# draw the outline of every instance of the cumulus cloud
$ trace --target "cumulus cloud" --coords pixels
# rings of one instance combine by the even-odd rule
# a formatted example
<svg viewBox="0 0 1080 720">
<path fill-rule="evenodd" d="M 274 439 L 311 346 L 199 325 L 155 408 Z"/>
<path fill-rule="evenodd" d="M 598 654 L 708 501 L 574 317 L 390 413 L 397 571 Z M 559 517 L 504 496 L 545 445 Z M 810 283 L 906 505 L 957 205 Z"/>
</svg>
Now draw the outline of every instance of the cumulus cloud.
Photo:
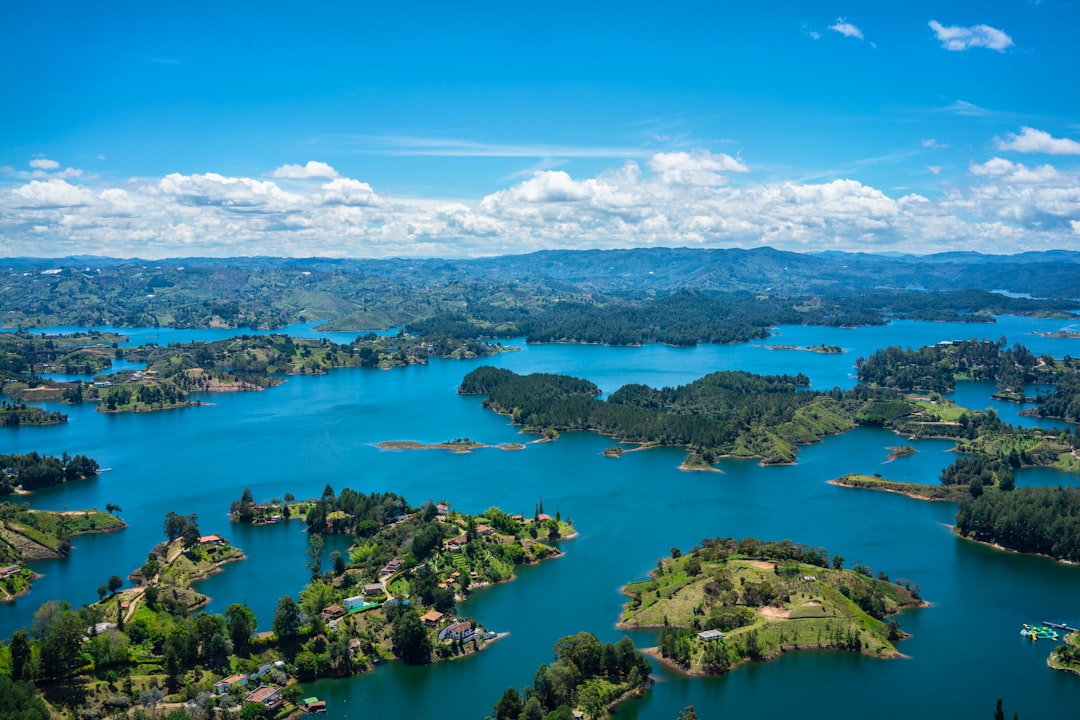
<svg viewBox="0 0 1080 720">
<path fill-rule="evenodd" d="M 45 181 L 34 180 L 23 186 L 14 189 L 11 194 L 20 200 L 18 207 L 45 208 L 55 208 L 76 207 L 90 204 L 94 197 L 91 191 L 83 187 L 74 186 L 61 179 L 53 179 Z"/>
<path fill-rule="evenodd" d="M 310 160 L 305 165 L 287 164 L 278 167 L 271 173 L 271 177 L 286 179 L 330 179 L 339 177 L 339 173 L 329 164 L 318 161 Z"/>
<path fill-rule="evenodd" d="M 995 138 L 997 149 L 1005 151 L 1014 151 L 1026 153 L 1040 153 L 1056 155 L 1080 155 L 1080 142 L 1066 138 L 1054 138 L 1047 132 L 1024 126 L 1019 135 L 1010 132 L 1003 138 Z"/>
<path fill-rule="evenodd" d="M 1076 223 L 1080 223 L 1080 174 L 1046 165 L 1029 166 L 996 156 L 970 165 L 967 183 L 946 185 L 945 195 L 934 197 L 879 189 L 853 178 L 831 178 L 823 182 L 748 182 L 747 165 L 732 156 L 703 151 L 655 153 L 640 163 L 632 159 L 593 175 L 575 175 L 563 169 L 539 170 L 473 202 L 420 198 L 386 198 L 361 179 L 339 177 L 286 192 L 274 180 L 178 173 L 116 185 L 88 179 L 75 183 L 54 177 L 0 190 L 0 232 L 7 254 L 58 255 L 86 252 L 140 257 L 257 255 L 374 257 L 398 255 L 454 256 L 522 252 L 545 248 L 624 247 L 649 246 L 756 247 L 767 244 L 783 249 L 926 252 L 985 248 L 987 244 L 1017 250 L 1076 246 Z M 741 174 L 741 184 L 729 181 Z"/>
<path fill-rule="evenodd" d="M 698 151 L 693 153 L 682 152 L 664 153 L 657 153 L 648 161 L 649 168 L 655 173 L 659 173 L 661 182 L 677 185 L 720 185 L 726 183 L 726 178 L 717 173 L 724 172 L 748 173 L 750 168 L 726 154 L 712 154 L 707 151 Z"/>
<path fill-rule="evenodd" d="M 961 51 L 976 47 L 982 47 L 1003 52 L 1014 44 L 1013 40 L 1002 30 L 983 24 L 976 25 L 971 27 L 951 26 L 944 26 L 936 20 L 931 20 L 928 24 L 944 48 L 951 51 Z"/>
<path fill-rule="evenodd" d="M 847 37 L 853 37 L 863 41 L 864 37 L 862 32 L 858 27 L 842 18 L 838 18 L 835 24 L 829 26 L 829 29 L 837 32 Z"/>
<path fill-rule="evenodd" d="M 375 206 L 379 204 L 379 199 L 369 184 L 349 178 L 339 178 L 322 185 L 321 203 L 331 205 L 335 204 L 353 206 Z"/>
<path fill-rule="evenodd" d="M 30 167 L 40 170 L 55 170 L 60 167 L 60 163 L 57 161 L 41 157 L 43 158 L 36 158 L 29 161 Z"/>
</svg>

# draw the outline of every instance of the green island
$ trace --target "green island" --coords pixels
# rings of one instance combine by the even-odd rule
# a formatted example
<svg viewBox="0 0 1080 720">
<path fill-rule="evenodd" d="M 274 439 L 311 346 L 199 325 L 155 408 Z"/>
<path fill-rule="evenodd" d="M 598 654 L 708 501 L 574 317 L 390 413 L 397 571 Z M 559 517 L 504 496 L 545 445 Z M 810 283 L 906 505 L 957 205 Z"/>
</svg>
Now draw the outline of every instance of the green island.
<svg viewBox="0 0 1080 720">
<path fill-rule="evenodd" d="M 1068 428 L 1059 432 L 1008 426 L 992 411 L 972 412 L 933 393 L 928 396 L 904 395 L 894 389 L 858 385 L 850 390 L 815 391 L 804 389 L 810 383 L 804 375 L 765 376 L 733 371 L 715 372 L 682 387 L 655 389 L 639 384 L 625 385 L 603 400 L 597 399 L 601 389 L 586 379 L 540 373 L 524 376 L 484 365 L 466 375 L 459 388 L 461 394 L 485 394 L 484 407 L 508 416 L 525 431 L 553 438 L 567 430 L 590 430 L 644 446 L 682 446 L 689 450 L 683 469 L 708 470 L 721 457 L 757 458 L 764 464 L 793 463 L 798 446 L 859 426 L 886 427 L 913 439 L 927 437 L 955 440 L 958 452 L 978 452 L 1006 458 L 1013 467 L 1050 466 L 1073 472 L 1080 471 L 1076 435 Z"/>
<path fill-rule="evenodd" d="M 812 352 L 822 354 L 842 354 L 846 351 L 842 347 L 824 344 L 818 344 L 806 347 L 789 345 L 778 345 L 764 346 L 771 350 L 777 350 L 800 351 Z"/>
<path fill-rule="evenodd" d="M 553 662 L 539 666 L 531 685 L 520 691 L 513 687 L 507 688 L 494 707 L 491 717 L 497 720 L 529 720 L 536 717 L 545 720 L 573 720 L 582 716 L 592 719 L 607 718 L 609 710 L 622 701 L 643 694 L 651 684 L 651 666 L 646 656 L 635 648 L 627 636 L 618 642 L 602 644 L 592 633 L 581 632 L 558 639 L 553 648 Z"/>
<path fill-rule="evenodd" d="M 466 437 L 440 443 L 426 444 L 414 441 L 384 441 L 377 444 L 380 449 L 395 450 L 444 450 L 456 453 L 466 453 L 476 450 L 490 448 L 505 450 L 525 450 L 525 445 L 521 443 L 505 443 L 497 445 L 491 445 L 472 440 Z"/>
<path fill-rule="evenodd" d="M 13 600 L 29 592 L 36 573 L 25 566 L 26 561 L 66 557 L 72 548 L 70 540 L 75 535 L 112 532 L 124 529 L 128 526 L 112 513 L 122 511 L 118 506 L 109 505 L 107 512 L 98 510 L 54 511 L 30 510 L 27 503 L 0 502 L 0 602 Z"/>
<path fill-rule="evenodd" d="M 412 507 L 395 493 L 361 494 L 347 488 L 337 495 L 328 485 L 322 496 L 301 502 L 281 500 L 262 504 L 283 514 L 289 508 L 308 522 L 310 583 L 297 593 L 279 599 L 268 631 L 257 632 L 258 620 L 248 607 L 233 603 L 220 615 L 202 611 L 208 601 L 192 584 L 246 556 L 219 534 L 202 535 L 197 515 L 166 514 L 163 525 L 165 538 L 129 576 L 137 586 L 123 590 L 123 578 L 111 575 L 98 589 L 99 601 L 75 610 L 66 602 L 48 601 L 36 613 L 33 631 L 19 630 L 0 652 L 0 665 L 15 683 L 34 682 L 47 713 L 77 710 L 104 715 L 193 706 L 205 714 L 239 712 L 241 718 L 280 719 L 319 709 L 306 705 L 299 681 L 355 675 L 393 657 L 414 665 L 450 661 L 479 652 L 499 637 L 470 617 L 458 616 L 455 604 L 475 587 L 512 580 L 517 567 L 560 556 L 555 544 L 576 534 L 571 524 L 545 514 L 539 501 L 531 517 L 510 515 L 493 506 L 480 515 L 462 514 L 443 502 Z M 348 554 L 332 552 L 328 569 L 322 567 L 323 535 L 344 532 L 356 538 Z M 233 508 L 254 503 L 247 489 Z M 83 525 L 97 521 L 57 513 Z M 614 677 L 601 690 L 618 686 Z"/>
<path fill-rule="evenodd" d="M 971 496 L 967 487 L 958 485 L 935 485 L 920 483 L 895 481 L 883 478 L 879 474 L 875 475 L 856 474 L 851 473 L 829 481 L 830 484 L 848 488 L 870 489 L 901 494 L 911 498 L 934 501 L 957 502 L 964 497 Z"/>
<path fill-rule="evenodd" d="M 887 448 L 891 451 L 887 460 L 892 461 L 904 457 L 912 455 L 917 453 L 917 450 L 913 447 L 909 445 L 904 445 L 900 446 Z"/>
<path fill-rule="evenodd" d="M 1063 643 L 1052 650 L 1048 658 L 1047 663 L 1050 668 L 1080 676 L 1080 633 L 1074 631 L 1065 635 Z"/>
<path fill-rule="evenodd" d="M 783 542 L 765 542 L 755 539 L 708 538 L 685 555 L 674 547 L 670 557 L 663 559 L 647 581 L 631 583 L 622 590 L 631 598 L 625 606 L 619 628 L 661 628 L 658 647 L 648 652 L 672 668 L 694 675 L 721 674 L 745 662 L 767 660 L 787 651 L 820 648 L 842 649 L 885 659 L 901 656 L 892 644 L 903 637 L 897 622 L 884 619 L 904 609 L 925 606 L 917 586 L 902 578 L 892 583 L 883 572 L 874 577 L 870 569 L 856 562 L 851 570 L 843 570 L 844 558 L 836 554 L 830 559 L 825 549 Z"/>
</svg>

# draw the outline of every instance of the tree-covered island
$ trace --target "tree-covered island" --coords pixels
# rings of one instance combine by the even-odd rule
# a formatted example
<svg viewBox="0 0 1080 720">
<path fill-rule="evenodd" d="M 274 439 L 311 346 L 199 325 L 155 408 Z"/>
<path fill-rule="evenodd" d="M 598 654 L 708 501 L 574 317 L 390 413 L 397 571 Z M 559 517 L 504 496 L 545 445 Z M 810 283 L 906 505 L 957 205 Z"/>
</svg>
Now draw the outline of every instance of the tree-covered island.
<svg viewBox="0 0 1080 720">
<path fill-rule="evenodd" d="M 893 643 L 904 637 L 897 622 L 884 619 L 904 609 L 924 606 L 917 586 L 902 578 L 893 583 L 880 571 L 875 578 L 869 568 L 857 563 L 849 570 L 842 569 L 846 560 L 837 554 L 830 559 L 825 550 L 790 543 L 722 538 L 705 540 L 686 554 L 673 547 L 672 556 L 662 559 L 648 581 L 628 584 L 623 591 L 631 598 L 624 608 L 620 628 L 660 628 L 660 646 L 652 650 L 653 655 L 672 667 L 691 674 L 719 674 L 744 662 L 770 659 L 785 651 L 818 648 L 836 648 L 884 658 L 900 656 Z"/>
<path fill-rule="evenodd" d="M 380 449 L 391 450 L 443 450 L 458 453 L 468 453 L 475 450 L 491 448 L 503 450 L 522 450 L 526 447 L 521 443 L 505 443 L 497 445 L 490 445 L 465 437 L 439 443 L 431 443 L 427 444 L 414 441 L 384 441 L 377 444 Z"/>
</svg>

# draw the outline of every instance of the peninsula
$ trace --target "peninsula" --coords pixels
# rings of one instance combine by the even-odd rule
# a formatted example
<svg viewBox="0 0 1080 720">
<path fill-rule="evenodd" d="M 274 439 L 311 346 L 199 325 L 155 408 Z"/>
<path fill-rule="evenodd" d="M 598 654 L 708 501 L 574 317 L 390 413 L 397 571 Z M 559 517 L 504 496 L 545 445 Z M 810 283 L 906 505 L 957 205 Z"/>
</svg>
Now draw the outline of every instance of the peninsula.
<svg viewBox="0 0 1080 720">
<path fill-rule="evenodd" d="M 918 587 L 903 579 L 891 582 L 883 572 L 874 577 L 870 569 L 857 563 L 851 570 L 843 569 L 844 559 L 836 554 L 830 560 L 825 550 L 790 543 L 723 538 L 706 540 L 685 555 L 675 548 L 647 581 L 632 583 L 622 590 L 631 598 L 624 608 L 619 628 L 661 628 L 659 647 L 649 650 L 650 654 L 675 669 L 695 675 L 720 674 L 748 661 L 769 660 L 783 652 L 816 648 L 842 649 L 882 658 L 900 657 L 893 644 L 904 636 L 897 623 L 883 620 L 901 610 L 924 606 Z"/>
</svg>

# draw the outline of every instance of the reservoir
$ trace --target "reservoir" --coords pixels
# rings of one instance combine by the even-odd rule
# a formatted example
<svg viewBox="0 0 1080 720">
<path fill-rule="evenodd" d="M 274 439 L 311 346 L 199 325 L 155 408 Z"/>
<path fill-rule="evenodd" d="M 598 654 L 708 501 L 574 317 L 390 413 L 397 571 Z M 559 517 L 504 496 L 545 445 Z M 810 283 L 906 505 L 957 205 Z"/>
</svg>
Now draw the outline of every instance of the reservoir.
<svg viewBox="0 0 1080 720">
<path fill-rule="evenodd" d="M 209 611 L 221 612 L 232 602 L 247 602 L 267 630 L 279 596 L 297 593 L 308 579 L 302 521 L 253 528 L 228 522 L 228 506 L 248 486 L 256 498 L 320 496 L 324 487 L 400 492 L 412 504 L 444 499 L 463 512 L 478 513 L 492 505 L 527 515 L 542 501 L 545 512 L 573 520 L 581 536 L 563 543 L 564 557 L 521 570 L 515 582 L 475 591 L 458 611 L 507 636 L 478 655 L 426 668 L 390 662 L 355 678 L 305 683 L 306 694 L 329 700 L 327 718 L 408 717 L 484 718 L 507 686 L 525 687 L 560 637 L 587 629 L 604 641 L 619 640 L 620 586 L 643 578 L 674 546 L 686 551 L 706 537 L 733 536 L 806 543 L 918 585 L 931 606 L 897 617 L 911 637 L 897 646 L 906 658 L 887 662 L 836 651 L 797 652 L 713 678 L 687 678 L 655 665 L 657 682 L 645 697 L 620 706 L 615 717 L 670 720 L 691 703 L 701 717 L 791 718 L 792 712 L 817 717 L 906 719 L 910 717 L 988 718 L 999 696 L 1007 713 L 1025 719 L 1061 716 L 1063 708 L 1080 707 L 1080 678 L 1048 670 L 1049 641 L 1033 642 L 1019 635 L 1022 623 L 1080 622 L 1080 568 L 991 549 L 959 540 L 949 532 L 955 506 L 832 486 L 826 482 L 850 471 L 931 484 L 954 458 L 949 441 L 909 441 L 886 431 L 862 427 L 801 449 L 795 465 L 763 468 L 752 461 L 723 460 L 717 473 L 679 471 L 684 452 L 668 448 L 626 453 L 617 460 L 600 455 L 614 441 L 592 433 L 574 433 L 515 452 L 483 450 L 465 454 L 383 451 L 376 444 L 390 439 L 435 443 L 463 436 L 489 444 L 531 440 L 474 398 L 455 393 L 463 375 L 485 363 L 521 372 L 556 372 L 590 378 L 607 394 L 632 381 L 657 386 L 684 384 L 719 369 L 808 374 L 815 389 L 855 385 L 855 360 L 889 344 L 913 348 L 945 340 L 1003 337 L 1057 357 L 1079 353 L 1080 341 L 1032 334 L 1063 329 L 1070 321 L 1003 317 L 995 325 L 910 322 L 854 329 L 783 326 L 768 340 L 736 345 L 687 348 L 512 344 L 522 349 L 479 361 L 446 361 L 392 370 L 340 369 L 323 376 L 297 376 L 268 391 L 201 396 L 209 405 L 165 412 L 104 415 L 91 406 L 48 405 L 70 415 L 67 425 L 2 430 L 0 453 L 87 454 L 109 469 L 96 478 L 38 492 L 27 498 L 33 507 L 60 510 L 120 505 L 130 529 L 109 535 L 79 536 L 69 558 L 32 564 L 41 575 L 30 595 L 0 606 L 0 637 L 28 624 L 43 601 L 62 597 L 76 606 L 96 600 L 96 586 L 139 567 L 162 534 L 165 513 L 197 514 L 202 533 L 221 533 L 249 556 L 197 586 L 213 599 Z M 973 409 L 994 408 L 1007 422 L 1055 428 L 1063 423 L 1020 417 L 1017 405 L 992 400 L 993 385 L 970 383 L 957 388 L 954 399 Z M 233 336 L 237 332 L 154 329 L 130 331 L 133 341 L 166 343 Z M 1080 478 L 1045 469 L 1019 471 L 1017 485 L 1080 484 Z M 835 344 L 847 352 L 835 356 L 769 347 Z M 318 332 L 304 324 L 288 331 L 348 343 L 356 334 Z M 890 446 L 915 445 L 918 453 L 889 462 Z M 638 648 L 654 644 L 653 632 L 628 633 Z M 330 537 L 325 552 L 347 549 L 349 539 Z"/>
</svg>

